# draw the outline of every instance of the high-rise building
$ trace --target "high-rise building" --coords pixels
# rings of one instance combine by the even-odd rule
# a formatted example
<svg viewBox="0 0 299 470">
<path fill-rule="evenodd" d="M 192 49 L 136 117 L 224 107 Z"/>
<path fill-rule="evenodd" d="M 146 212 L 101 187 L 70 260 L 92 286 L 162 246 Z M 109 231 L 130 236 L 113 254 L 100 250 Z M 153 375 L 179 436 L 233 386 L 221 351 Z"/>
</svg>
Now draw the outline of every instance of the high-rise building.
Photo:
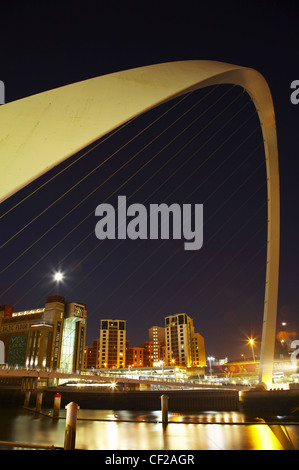
<svg viewBox="0 0 299 470">
<path fill-rule="evenodd" d="M 149 341 L 157 341 L 164 342 L 165 340 L 165 329 L 164 327 L 154 326 L 149 329 Z"/>
<path fill-rule="evenodd" d="M 198 333 L 194 333 L 192 337 L 192 365 L 196 367 L 205 367 L 206 365 L 205 347 L 204 340 L 203 336 Z"/>
<path fill-rule="evenodd" d="M 72 372 L 83 368 L 87 318 L 86 305 L 82 303 L 72 302 L 66 302 L 63 296 L 53 296 L 47 298 L 45 307 L 13 313 L 13 307 L 5 306 L 0 306 L 0 340 L 4 343 L 5 353 L 5 362 L 11 365 L 30 367 L 48 368 L 52 370 L 58 369 L 63 371 Z"/>
<path fill-rule="evenodd" d="M 166 354 L 166 360 L 168 365 L 173 364 L 183 366 L 192 366 L 192 335 L 194 332 L 193 320 L 184 313 L 180 314 L 167 316 L 165 319 Z"/>
<path fill-rule="evenodd" d="M 149 345 L 151 360 L 151 364 L 149 365 L 157 364 L 161 361 L 164 360 L 162 347 L 163 348 L 165 344 L 165 328 L 157 326 L 154 326 L 149 329 L 149 343 L 152 343 Z"/>
<path fill-rule="evenodd" d="M 146 341 L 140 345 L 144 350 L 143 359 L 144 367 L 153 367 L 160 366 L 161 361 L 165 362 L 165 349 L 164 342 L 158 342 L 158 344 L 156 344 L 152 341 Z"/>
<path fill-rule="evenodd" d="M 99 347 L 100 341 L 98 338 L 97 340 L 93 340 L 92 346 L 86 346 L 85 351 L 85 356 L 84 365 L 86 369 L 90 369 L 93 368 L 98 369 L 99 367 Z"/>
<path fill-rule="evenodd" d="M 144 365 L 144 348 L 142 347 L 129 347 L 129 344 L 127 340 L 126 345 L 126 367 L 143 367 Z"/>
<path fill-rule="evenodd" d="M 126 361 L 126 321 L 122 320 L 116 320 L 107 319 L 101 320 L 100 339 L 99 364 L 99 368 L 124 368 Z"/>
<path fill-rule="evenodd" d="M 165 331 L 166 353 L 166 363 L 169 365 L 173 365 L 189 367 L 196 366 L 201 366 L 205 365 L 205 360 L 204 339 L 199 333 L 195 333 L 193 321 L 189 316 L 184 313 L 173 315 L 165 317 Z"/>
</svg>

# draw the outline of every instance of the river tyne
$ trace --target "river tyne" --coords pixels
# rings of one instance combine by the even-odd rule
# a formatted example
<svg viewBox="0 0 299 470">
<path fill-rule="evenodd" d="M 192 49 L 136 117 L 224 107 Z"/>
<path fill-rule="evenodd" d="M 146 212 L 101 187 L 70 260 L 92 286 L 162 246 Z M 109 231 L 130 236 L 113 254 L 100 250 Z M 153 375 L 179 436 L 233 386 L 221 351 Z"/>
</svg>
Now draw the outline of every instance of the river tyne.
<svg viewBox="0 0 299 470">
<path fill-rule="evenodd" d="M 141 411 L 78 409 L 76 435 L 76 450 L 124 451 L 189 451 L 212 450 L 299 450 L 299 417 L 296 413 L 290 417 L 277 417 L 276 422 L 267 422 L 258 418 L 251 418 L 238 411 L 222 412 L 183 413 L 169 413 L 168 425 L 161 423 L 161 411 Z M 51 409 L 43 409 L 42 413 L 38 414 L 31 410 L 20 407 L 9 407 L 0 407 L 0 449 L 14 450 L 35 449 L 52 446 L 57 449 L 63 449 L 64 443 L 66 410 L 61 407 L 59 419 L 53 419 Z"/>
</svg>

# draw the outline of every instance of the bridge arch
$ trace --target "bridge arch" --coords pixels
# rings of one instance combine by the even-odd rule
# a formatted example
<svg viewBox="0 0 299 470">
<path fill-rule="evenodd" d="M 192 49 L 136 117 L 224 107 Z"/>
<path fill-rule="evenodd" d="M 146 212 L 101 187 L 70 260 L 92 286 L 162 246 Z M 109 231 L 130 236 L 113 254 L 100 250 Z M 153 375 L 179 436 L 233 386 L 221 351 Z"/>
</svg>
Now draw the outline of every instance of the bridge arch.
<svg viewBox="0 0 299 470">
<path fill-rule="evenodd" d="M 251 96 L 258 113 L 264 140 L 267 177 L 268 207 L 268 245 L 262 344 L 259 379 L 267 384 L 271 384 L 274 352 L 278 290 L 280 222 L 279 178 L 278 155 L 275 116 L 272 98 L 267 82 L 260 73 L 253 69 L 215 61 L 203 61 L 191 60 L 152 65 L 114 73 L 86 80 L 44 92 L 2 105 L 0 109 L 0 161 L 3 178 L 0 189 L 0 203 L 4 200 L 41 175 L 64 160 L 129 120 L 158 105 L 188 92 L 209 86 L 221 84 L 233 84 L 241 86 Z"/>
</svg>

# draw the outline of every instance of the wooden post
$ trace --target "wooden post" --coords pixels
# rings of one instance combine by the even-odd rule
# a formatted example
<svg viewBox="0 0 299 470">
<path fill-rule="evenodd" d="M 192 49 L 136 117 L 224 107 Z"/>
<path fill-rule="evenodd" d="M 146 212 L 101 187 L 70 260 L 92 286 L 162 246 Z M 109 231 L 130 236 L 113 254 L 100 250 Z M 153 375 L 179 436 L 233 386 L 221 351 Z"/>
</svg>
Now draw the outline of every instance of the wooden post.
<svg viewBox="0 0 299 470">
<path fill-rule="evenodd" d="M 75 448 L 76 432 L 77 412 L 80 408 L 76 403 L 72 402 L 65 406 L 66 412 L 66 420 L 65 435 L 64 450 L 74 450 Z"/>
<path fill-rule="evenodd" d="M 161 401 L 162 419 L 162 423 L 164 424 L 168 424 L 168 401 L 169 397 L 168 396 L 163 394 L 161 397 Z"/>
<path fill-rule="evenodd" d="M 54 402 L 53 415 L 54 418 L 58 418 L 59 417 L 61 401 L 61 395 L 58 393 L 57 393 L 54 398 Z"/>
<path fill-rule="evenodd" d="M 40 413 L 41 412 L 42 400 L 43 396 L 43 392 L 38 392 L 36 398 L 36 412 Z"/>
<path fill-rule="evenodd" d="M 24 407 L 29 407 L 31 392 L 30 390 L 26 390 L 25 394 Z"/>
</svg>

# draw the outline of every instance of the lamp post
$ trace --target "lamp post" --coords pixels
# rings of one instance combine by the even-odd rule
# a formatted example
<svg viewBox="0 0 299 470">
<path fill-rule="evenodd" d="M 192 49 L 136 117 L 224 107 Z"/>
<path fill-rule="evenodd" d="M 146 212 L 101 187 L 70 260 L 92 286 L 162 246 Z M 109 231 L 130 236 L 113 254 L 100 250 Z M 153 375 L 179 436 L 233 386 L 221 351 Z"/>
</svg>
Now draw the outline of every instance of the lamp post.
<svg viewBox="0 0 299 470">
<path fill-rule="evenodd" d="M 164 381 L 164 361 L 162 360 L 160 360 L 160 363 L 162 371 L 162 377 Z"/>
<path fill-rule="evenodd" d="M 210 368 L 210 376 L 212 376 L 212 371 L 211 364 L 213 360 L 214 362 L 215 358 L 212 356 L 208 356 L 210 357 L 207 357 L 208 362 L 209 360 Z"/>
<path fill-rule="evenodd" d="M 250 338 L 248 341 L 248 343 L 251 347 L 253 358 L 253 362 L 255 362 L 254 346 L 255 342 L 254 343 L 254 339 Z"/>
</svg>

